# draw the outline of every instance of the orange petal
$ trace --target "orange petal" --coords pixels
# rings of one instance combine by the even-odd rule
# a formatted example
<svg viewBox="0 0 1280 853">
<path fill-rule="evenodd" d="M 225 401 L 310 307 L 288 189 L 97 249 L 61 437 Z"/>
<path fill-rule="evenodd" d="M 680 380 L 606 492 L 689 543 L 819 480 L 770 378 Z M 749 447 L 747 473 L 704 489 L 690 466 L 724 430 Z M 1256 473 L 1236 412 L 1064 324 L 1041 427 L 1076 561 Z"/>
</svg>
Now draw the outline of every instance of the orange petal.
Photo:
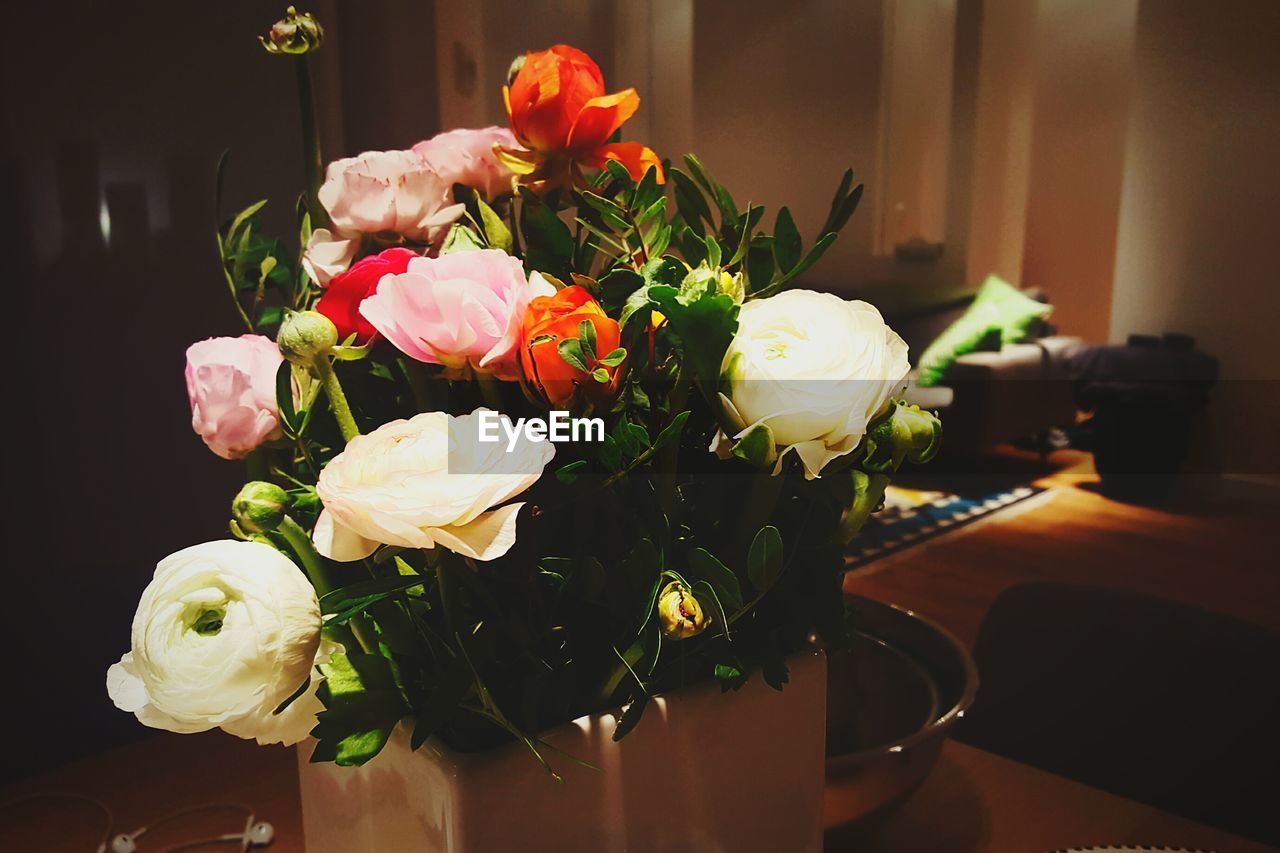
<svg viewBox="0 0 1280 853">
<path fill-rule="evenodd" d="M 582 69 L 594 81 L 594 85 L 602 92 L 604 86 L 602 74 L 598 66 L 590 56 L 584 52 L 569 45 L 557 44 L 548 49 L 544 54 L 552 54 Z"/>
<path fill-rule="evenodd" d="M 649 168 L 657 169 L 657 183 L 664 183 L 664 175 L 659 157 L 653 150 L 636 142 L 619 142 L 600 146 L 582 159 L 585 164 L 601 169 L 608 160 L 614 160 L 622 164 L 628 171 L 634 180 L 640 180 Z"/>
<path fill-rule="evenodd" d="M 628 89 L 617 93 L 590 98 L 582 107 L 569 134 L 567 147 L 572 151 L 587 152 L 594 150 L 605 144 L 612 134 L 637 111 L 640 101 L 635 89 Z"/>
</svg>

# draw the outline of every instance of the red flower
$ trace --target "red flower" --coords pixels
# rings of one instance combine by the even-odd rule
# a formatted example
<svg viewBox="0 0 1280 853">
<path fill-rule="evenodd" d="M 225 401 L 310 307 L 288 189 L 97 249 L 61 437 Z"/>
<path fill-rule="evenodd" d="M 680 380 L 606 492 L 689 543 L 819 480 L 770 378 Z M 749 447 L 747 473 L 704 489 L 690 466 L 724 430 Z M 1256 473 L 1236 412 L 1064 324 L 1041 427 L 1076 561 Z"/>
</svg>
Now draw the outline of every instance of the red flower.
<svg viewBox="0 0 1280 853">
<path fill-rule="evenodd" d="M 338 329 L 339 342 L 345 341 L 353 332 L 357 335 L 356 343 L 365 344 L 377 331 L 359 312 L 360 305 L 366 297 L 372 295 L 384 275 L 404 273 L 410 260 L 419 255 L 408 249 L 396 247 L 364 258 L 352 265 L 348 270 L 331 279 L 326 290 L 315 306 L 315 310 L 330 319 Z"/>
<path fill-rule="evenodd" d="M 529 151 L 498 148 L 499 157 L 528 183 L 545 182 L 551 186 L 580 179 L 580 167 L 602 168 L 608 160 L 616 160 L 626 167 L 634 179 L 639 180 L 649 168 L 656 168 L 658 182 L 663 180 L 659 157 L 650 149 L 636 142 L 607 143 L 609 138 L 635 113 L 641 100 L 633 88 L 607 95 L 600 69 L 586 53 L 566 45 L 556 45 L 547 50 L 527 54 L 524 63 L 509 86 L 503 89 L 510 125 L 517 140 Z"/>
</svg>

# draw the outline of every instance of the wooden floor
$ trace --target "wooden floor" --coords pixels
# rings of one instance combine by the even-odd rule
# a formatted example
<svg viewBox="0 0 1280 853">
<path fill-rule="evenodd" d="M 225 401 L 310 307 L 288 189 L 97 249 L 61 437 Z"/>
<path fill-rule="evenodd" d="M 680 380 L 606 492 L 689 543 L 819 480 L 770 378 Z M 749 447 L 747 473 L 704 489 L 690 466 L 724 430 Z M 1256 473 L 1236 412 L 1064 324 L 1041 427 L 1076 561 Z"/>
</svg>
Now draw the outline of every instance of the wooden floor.
<svg viewBox="0 0 1280 853">
<path fill-rule="evenodd" d="M 990 604 L 1003 589 L 1026 582 L 1044 580 L 1112 587 L 1190 602 L 1280 631 L 1280 505 L 1212 497 L 1204 480 L 1183 482 L 1178 498 L 1163 507 L 1145 507 L 1115 501 L 1099 494 L 1090 456 L 1073 451 L 1061 451 L 1050 458 L 1050 470 L 1034 481 L 1052 492 L 1027 509 L 1015 508 L 847 574 L 844 589 L 913 609 L 945 625 L 971 647 Z M 1034 460 L 1006 454 L 992 460 L 992 466 L 1035 465 Z"/>
</svg>

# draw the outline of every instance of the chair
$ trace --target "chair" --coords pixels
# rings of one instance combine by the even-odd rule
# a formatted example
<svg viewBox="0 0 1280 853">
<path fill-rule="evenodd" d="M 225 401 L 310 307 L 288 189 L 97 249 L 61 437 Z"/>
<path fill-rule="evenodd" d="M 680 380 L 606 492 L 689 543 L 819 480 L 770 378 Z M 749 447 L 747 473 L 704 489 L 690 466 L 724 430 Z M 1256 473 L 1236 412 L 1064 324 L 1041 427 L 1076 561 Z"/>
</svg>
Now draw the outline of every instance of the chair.
<svg viewBox="0 0 1280 853">
<path fill-rule="evenodd" d="M 957 740 L 1071 779 L 1275 846 L 1280 840 L 1280 636 L 1261 627 L 1191 605 L 1121 591 L 1053 583 L 1032 583 L 1008 589 L 994 601 L 979 632 L 975 655 L 982 683 L 974 706 L 954 732 Z"/>
</svg>

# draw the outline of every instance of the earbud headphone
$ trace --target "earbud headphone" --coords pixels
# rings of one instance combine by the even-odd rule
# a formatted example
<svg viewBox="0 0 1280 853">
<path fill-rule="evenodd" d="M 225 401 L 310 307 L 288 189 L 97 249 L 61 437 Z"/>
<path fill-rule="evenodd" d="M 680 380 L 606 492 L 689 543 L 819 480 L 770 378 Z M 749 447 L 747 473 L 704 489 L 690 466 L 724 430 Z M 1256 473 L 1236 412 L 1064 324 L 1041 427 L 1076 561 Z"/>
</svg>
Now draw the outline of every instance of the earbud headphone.
<svg viewBox="0 0 1280 853">
<path fill-rule="evenodd" d="M 275 830 L 271 823 L 258 820 L 252 810 L 244 806 L 213 804 L 196 807 L 171 814 L 131 832 L 118 834 L 98 847 L 97 853 L 137 853 L 137 839 L 154 827 L 180 817 L 216 809 L 237 809 L 247 813 L 248 817 L 243 831 L 224 835 L 213 838 L 190 841 L 167 849 L 164 853 L 169 853 L 198 845 L 222 842 L 241 842 L 241 852 L 268 846 L 274 841 Z"/>
<path fill-rule="evenodd" d="M 166 849 L 163 853 L 172 853 L 199 845 L 224 842 L 239 842 L 242 853 L 246 853 L 252 848 L 266 848 L 274 842 L 275 830 L 271 823 L 258 820 L 256 815 L 250 807 L 238 804 L 215 803 L 199 805 L 170 814 L 130 832 L 108 836 L 116 820 L 108 805 L 93 797 L 74 793 L 50 792 L 37 792 L 0 803 L 0 810 L 7 809 L 33 800 L 44 799 L 66 800 L 87 803 L 99 809 L 107 820 L 102 839 L 95 853 L 137 853 L 137 839 L 155 827 L 179 818 L 203 812 L 219 810 L 232 810 L 242 812 L 248 816 L 242 831 L 212 838 L 189 841 Z"/>
</svg>

